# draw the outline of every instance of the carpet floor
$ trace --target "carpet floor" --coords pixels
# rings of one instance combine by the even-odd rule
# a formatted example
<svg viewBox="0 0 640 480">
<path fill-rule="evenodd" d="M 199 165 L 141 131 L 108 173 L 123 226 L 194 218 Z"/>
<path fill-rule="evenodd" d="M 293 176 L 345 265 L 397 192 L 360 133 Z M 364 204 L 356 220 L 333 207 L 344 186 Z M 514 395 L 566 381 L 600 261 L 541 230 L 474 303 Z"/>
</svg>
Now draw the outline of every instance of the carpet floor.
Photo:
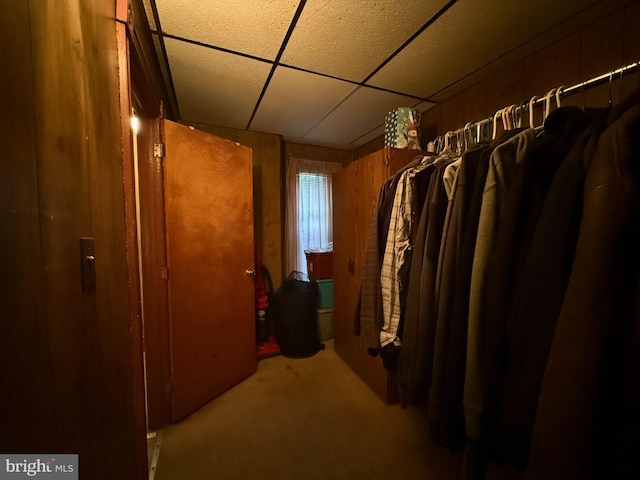
<svg viewBox="0 0 640 480">
<path fill-rule="evenodd" d="M 270 480 L 361 479 L 444 480 L 460 478 L 461 458 L 430 443 L 427 437 L 426 418 L 419 409 L 387 406 L 360 380 L 333 350 L 333 341 L 325 342 L 326 349 L 309 358 L 291 359 L 281 356 L 260 360 L 256 373 L 182 421 L 163 429 L 163 440 L 155 476 L 155 480 L 222 480 L 255 479 Z"/>
</svg>

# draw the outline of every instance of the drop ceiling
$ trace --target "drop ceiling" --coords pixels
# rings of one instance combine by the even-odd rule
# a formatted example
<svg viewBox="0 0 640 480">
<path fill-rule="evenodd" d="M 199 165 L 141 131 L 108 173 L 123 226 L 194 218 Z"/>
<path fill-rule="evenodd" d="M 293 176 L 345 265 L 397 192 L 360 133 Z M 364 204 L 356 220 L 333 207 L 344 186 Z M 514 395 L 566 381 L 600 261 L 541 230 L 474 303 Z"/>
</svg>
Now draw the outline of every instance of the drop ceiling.
<svg viewBox="0 0 640 480">
<path fill-rule="evenodd" d="M 592 21 L 614 2 L 603 0 L 451 0 L 143 0 L 160 63 L 164 66 L 166 84 L 177 106 L 176 119 L 186 123 L 199 123 L 282 135 L 287 141 L 352 149 L 382 135 L 385 114 L 397 106 L 413 107 L 422 112 L 505 66 Z"/>
</svg>

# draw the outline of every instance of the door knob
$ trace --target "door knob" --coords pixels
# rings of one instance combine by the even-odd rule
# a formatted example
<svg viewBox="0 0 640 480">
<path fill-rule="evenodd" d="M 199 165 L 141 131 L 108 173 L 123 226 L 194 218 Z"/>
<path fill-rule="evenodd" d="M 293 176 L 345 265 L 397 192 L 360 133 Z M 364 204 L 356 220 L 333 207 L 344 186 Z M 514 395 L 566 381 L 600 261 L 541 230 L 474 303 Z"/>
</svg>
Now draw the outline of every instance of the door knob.
<svg viewBox="0 0 640 480">
<path fill-rule="evenodd" d="M 246 271 L 245 269 L 245 274 L 250 277 L 255 277 L 256 273 L 256 270 L 254 269 L 247 269 Z"/>
</svg>

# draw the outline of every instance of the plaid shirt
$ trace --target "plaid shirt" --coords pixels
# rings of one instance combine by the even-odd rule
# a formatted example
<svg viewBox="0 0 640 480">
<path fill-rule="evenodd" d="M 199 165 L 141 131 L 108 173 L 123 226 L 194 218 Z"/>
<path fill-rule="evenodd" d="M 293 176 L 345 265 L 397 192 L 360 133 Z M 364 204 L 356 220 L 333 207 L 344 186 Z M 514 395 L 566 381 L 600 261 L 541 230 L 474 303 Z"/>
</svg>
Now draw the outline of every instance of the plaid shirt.
<svg viewBox="0 0 640 480">
<path fill-rule="evenodd" d="M 395 193 L 389 229 L 380 274 L 383 320 L 380 335 L 380 344 L 382 348 L 392 343 L 398 347 L 401 343 L 397 335 L 401 314 L 400 292 L 408 286 L 400 284 L 399 272 L 405 261 L 406 252 L 412 248 L 410 235 L 412 231 L 414 216 L 414 181 L 416 174 L 427 167 L 429 163 L 423 163 L 402 173 Z M 438 157 L 435 162 L 439 162 L 449 160 L 454 156 L 450 151 Z"/>
</svg>

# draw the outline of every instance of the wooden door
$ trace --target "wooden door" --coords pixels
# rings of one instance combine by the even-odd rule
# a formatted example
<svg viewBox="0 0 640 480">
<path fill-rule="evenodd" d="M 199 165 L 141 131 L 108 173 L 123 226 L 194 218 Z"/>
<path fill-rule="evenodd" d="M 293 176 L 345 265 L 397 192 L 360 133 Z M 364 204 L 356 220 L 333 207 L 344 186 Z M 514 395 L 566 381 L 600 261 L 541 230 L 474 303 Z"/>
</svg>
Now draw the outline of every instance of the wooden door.
<svg viewBox="0 0 640 480">
<path fill-rule="evenodd" d="M 356 301 L 353 290 L 354 261 L 356 256 L 356 235 L 354 219 L 355 215 L 355 179 L 356 163 L 352 164 L 334 173 L 332 177 L 333 221 L 333 232 L 334 248 L 332 269 L 334 278 L 334 341 L 335 349 L 344 359 L 344 351 L 351 348 L 349 340 L 354 336 L 353 317 L 349 314 L 355 309 Z"/>
<path fill-rule="evenodd" d="M 230 141 L 165 120 L 164 135 L 166 154 L 164 165 L 167 250 L 169 285 L 169 306 L 172 394 L 172 421 L 180 420 L 254 372 L 257 366 L 255 343 L 254 279 L 246 272 L 254 269 L 253 209 L 252 188 L 252 154 L 250 149 Z"/>
</svg>

